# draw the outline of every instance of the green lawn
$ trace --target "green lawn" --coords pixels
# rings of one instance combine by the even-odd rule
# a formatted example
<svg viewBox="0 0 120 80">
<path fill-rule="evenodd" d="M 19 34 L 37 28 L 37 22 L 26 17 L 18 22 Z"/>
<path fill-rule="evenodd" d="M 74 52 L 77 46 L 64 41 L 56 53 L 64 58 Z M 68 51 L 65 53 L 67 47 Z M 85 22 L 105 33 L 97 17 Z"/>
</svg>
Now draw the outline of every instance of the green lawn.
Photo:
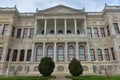
<svg viewBox="0 0 120 80">
<path fill-rule="evenodd" d="M 47 80 L 51 78 L 55 78 L 55 76 L 46 77 L 40 76 L 41 77 L 37 76 L 19 76 L 13 77 L 15 76 L 12 76 L 8 77 L 0 77 L 0 80 Z"/>
<path fill-rule="evenodd" d="M 73 80 L 120 80 L 120 75 L 113 75 L 109 77 L 102 76 L 98 76 L 93 75 L 89 76 L 80 76 L 76 77 L 72 76 L 67 76 L 65 77 Z"/>
</svg>

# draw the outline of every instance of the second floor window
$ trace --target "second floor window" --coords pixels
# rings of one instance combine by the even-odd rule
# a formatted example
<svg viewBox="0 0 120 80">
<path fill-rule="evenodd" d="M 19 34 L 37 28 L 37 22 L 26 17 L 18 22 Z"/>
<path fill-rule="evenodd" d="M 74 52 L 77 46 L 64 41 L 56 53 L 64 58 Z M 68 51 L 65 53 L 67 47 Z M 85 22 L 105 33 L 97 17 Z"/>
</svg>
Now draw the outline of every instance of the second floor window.
<svg viewBox="0 0 120 80">
<path fill-rule="evenodd" d="M 119 34 L 119 30 L 118 23 L 113 23 L 115 32 L 117 34 Z"/>
<path fill-rule="evenodd" d="M 91 28 L 87 28 L 87 31 L 88 37 L 92 37 L 92 35 Z"/>
<path fill-rule="evenodd" d="M 24 31 L 23 38 L 27 38 L 27 36 L 28 28 L 24 28 Z"/>
<path fill-rule="evenodd" d="M 18 29 L 16 38 L 20 38 L 21 34 L 21 29 L 19 27 Z"/>
<path fill-rule="evenodd" d="M 34 28 L 30 28 L 30 38 L 33 38 L 34 34 Z"/>
<path fill-rule="evenodd" d="M 8 24 L 4 24 L 4 26 L 3 30 L 2 35 L 6 35 L 8 31 Z"/>
<path fill-rule="evenodd" d="M 101 37 L 105 37 L 105 33 L 104 28 L 100 28 L 101 33 Z"/>
<path fill-rule="evenodd" d="M 94 28 L 94 37 L 98 38 L 99 37 L 98 33 L 98 29 L 96 28 Z"/>
</svg>

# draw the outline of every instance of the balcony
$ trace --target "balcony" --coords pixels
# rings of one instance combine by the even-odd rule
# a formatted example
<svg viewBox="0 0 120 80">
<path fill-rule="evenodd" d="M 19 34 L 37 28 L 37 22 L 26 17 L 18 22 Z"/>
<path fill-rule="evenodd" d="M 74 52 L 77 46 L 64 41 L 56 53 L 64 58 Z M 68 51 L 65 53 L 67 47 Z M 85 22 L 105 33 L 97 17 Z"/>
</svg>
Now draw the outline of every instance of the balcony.
<svg viewBox="0 0 120 80">
<path fill-rule="evenodd" d="M 39 34 L 35 36 L 34 35 L 33 42 L 86 42 L 87 40 L 87 35 L 83 34 L 76 35 L 74 34 L 70 34 L 62 35 L 64 34 L 54 35 L 52 34 L 44 35 Z"/>
</svg>

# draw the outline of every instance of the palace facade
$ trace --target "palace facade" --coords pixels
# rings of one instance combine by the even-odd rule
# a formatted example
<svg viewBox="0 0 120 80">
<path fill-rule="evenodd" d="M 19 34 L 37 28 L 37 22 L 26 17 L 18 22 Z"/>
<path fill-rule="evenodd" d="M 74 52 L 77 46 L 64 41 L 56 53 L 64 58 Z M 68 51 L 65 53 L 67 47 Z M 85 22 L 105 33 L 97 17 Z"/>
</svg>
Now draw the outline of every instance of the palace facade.
<svg viewBox="0 0 120 80">
<path fill-rule="evenodd" d="M 69 73 L 68 66 L 69 63 L 72 59 L 74 57 L 81 62 L 82 65 L 84 70 L 83 74 L 103 74 L 105 73 L 105 69 L 111 74 L 120 74 L 120 6 L 109 6 L 105 5 L 104 9 L 100 12 L 86 12 L 84 8 L 82 9 L 74 9 L 63 5 L 59 5 L 43 10 L 38 10 L 37 8 L 36 12 L 30 13 L 21 13 L 17 10 L 16 6 L 12 7 L 0 8 L 0 75 L 9 74 L 13 74 L 15 73 L 19 75 L 35 75 L 39 74 L 38 67 L 38 65 L 42 57 L 48 56 L 52 58 L 56 64 L 55 69 L 53 73 Z"/>
</svg>

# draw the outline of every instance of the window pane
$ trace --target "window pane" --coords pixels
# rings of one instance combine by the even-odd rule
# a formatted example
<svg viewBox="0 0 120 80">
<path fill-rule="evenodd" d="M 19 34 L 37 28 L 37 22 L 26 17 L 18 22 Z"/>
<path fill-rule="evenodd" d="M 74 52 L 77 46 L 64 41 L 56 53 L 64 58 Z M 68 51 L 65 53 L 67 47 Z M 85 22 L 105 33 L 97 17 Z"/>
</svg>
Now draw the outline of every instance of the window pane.
<svg viewBox="0 0 120 80">
<path fill-rule="evenodd" d="M 80 46 L 79 49 L 79 60 L 81 61 L 85 61 L 85 50 L 83 46 Z"/>
<path fill-rule="evenodd" d="M 109 55 L 108 49 L 104 49 L 105 57 L 106 57 L 106 61 L 109 61 L 110 60 Z"/>
<path fill-rule="evenodd" d="M 119 30 L 118 23 L 113 23 L 115 32 L 117 34 L 119 34 Z"/>
<path fill-rule="evenodd" d="M 13 55 L 12 61 L 16 61 L 17 60 L 17 56 L 18 50 L 14 50 Z"/>
<path fill-rule="evenodd" d="M 2 57 L 3 48 L 0 47 L 0 61 Z"/>
<path fill-rule="evenodd" d="M 47 52 L 47 56 L 53 58 L 53 48 L 50 46 L 49 45 Z"/>
<path fill-rule="evenodd" d="M 90 49 L 90 51 L 91 61 L 95 61 L 95 58 L 94 49 Z"/>
<path fill-rule="evenodd" d="M 102 58 L 102 53 L 101 49 L 97 49 L 98 59 L 100 61 L 104 60 Z"/>
<path fill-rule="evenodd" d="M 99 37 L 98 33 L 98 29 L 96 28 L 94 28 L 94 37 L 97 38 Z"/>
<path fill-rule="evenodd" d="M 8 24 L 4 24 L 4 28 L 2 34 L 2 35 L 6 35 L 8 31 Z"/>
<path fill-rule="evenodd" d="M 63 61 L 64 59 L 64 51 L 62 46 L 61 46 L 59 47 L 58 48 L 58 61 Z"/>
<path fill-rule="evenodd" d="M 27 28 L 24 28 L 24 31 L 23 38 L 27 38 L 27 34 L 28 30 Z"/>
<path fill-rule="evenodd" d="M 27 61 L 30 61 L 31 60 L 31 56 L 32 50 L 31 49 L 27 51 Z"/>
<path fill-rule="evenodd" d="M 37 53 L 36 57 L 37 55 L 36 60 L 39 61 L 42 59 L 43 55 L 43 49 L 40 45 L 37 49 Z"/>
<path fill-rule="evenodd" d="M 105 33 L 104 28 L 100 28 L 101 33 L 101 37 L 105 37 Z"/>
<path fill-rule="evenodd" d="M 72 46 L 70 46 L 68 50 L 68 60 L 72 60 L 74 57 L 74 47 Z"/>
<path fill-rule="evenodd" d="M 21 34 L 21 29 L 19 28 L 18 27 L 17 36 L 16 38 L 20 38 Z"/>
<path fill-rule="evenodd" d="M 92 37 L 91 28 L 87 28 L 87 31 L 88 37 Z"/>
<path fill-rule="evenodd" d="M 34 28 L 30 28 L 30 38 L 33 38 L 34 32 Z"/>
<path fill-rule="evenodd" d="M 19 61 L 24 61 L 24 58 L 25 50 L 21 50 L 20 55 Z"/>
</svg>

